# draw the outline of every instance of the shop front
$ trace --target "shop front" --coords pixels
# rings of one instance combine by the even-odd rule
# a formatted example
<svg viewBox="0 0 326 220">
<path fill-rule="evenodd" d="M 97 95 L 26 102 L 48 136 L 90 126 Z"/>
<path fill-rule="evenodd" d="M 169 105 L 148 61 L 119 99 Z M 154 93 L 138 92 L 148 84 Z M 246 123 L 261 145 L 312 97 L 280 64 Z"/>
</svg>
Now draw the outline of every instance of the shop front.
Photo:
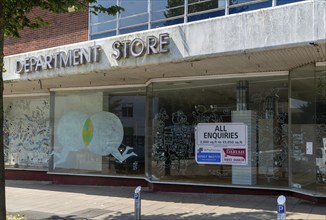
<svg viewBox="0 0 326 220">
<path fill-rule="evenodd" d="M 114 185 L 132 185 L 136 182 L 160 191 L 164 186 L 206 187 L 212 189 L 229 189 L 264 190 L 266 194 L 278 191 L 300 194 L 326 200 L 326 120 L 324 115 L 326 100 L 326 61 L 325 39 L 318 40 L 318 47 L 307 44 L 297 44 L 291 47 L 282 47 L 283 41 L 276 47 L 269 49 L 276 42 L 252 42 L 251 33 L 243 36 L 243 44 L 232 44 L 237 36 L 217 36 L 209 32 L 209 27 L 234 19 L 257 19 L 264 14 L 252 12 L 245 15 L 175 26 L 132 34 L 119 36 L 7 57 L 5 63 L 9 74 L 5 76 L 4 124 L 6 166 L 9 177 L 19 179 L 18 172 L 42 172 L 49 180 L 64 183 L 66 179 L 75 184 L 81 184 L 80 180 L 74 178 L 94 179 L 93 184 L 101 184 L 97 178 L 115 180 Z M 192 35 L 204 30 L 206 34 L 197 36 Z M 260 27 L 262 32 L 269 27 Z M 238 50 L 246 45 L 247 50 Z"/>
</svg>

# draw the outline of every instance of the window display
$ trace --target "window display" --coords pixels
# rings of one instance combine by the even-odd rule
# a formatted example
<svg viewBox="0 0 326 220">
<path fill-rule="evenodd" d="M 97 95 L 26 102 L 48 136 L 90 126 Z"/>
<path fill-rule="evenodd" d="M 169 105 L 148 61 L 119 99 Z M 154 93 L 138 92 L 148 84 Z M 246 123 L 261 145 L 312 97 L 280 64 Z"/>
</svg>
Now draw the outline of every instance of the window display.
<svg viewBox="0 0 326 220">
<path fill-rule="evenodd" d="M 114 91 L 104 91 L 102 92 L 78 92 L 56 93 L 55 98 L 55 117 L 53 159 L 53 169 L 57 172 L 80 173 L 105 174 L 133 174 L 142 175 L 144 172 L 144 142 L 145 98 L 139 94 L 135 96 L 132 94 L 124 95 L 119 91 L 117 96 Z M 131 105 L 133 114 L 124 115 L 127 105 L 129 114 Z"/>
<path fill-rule="evenodd" d="M 50 144 L 50 108 L 49 97 L 25 97 L 5 98 L 4 103 L 4 142 L 5 164 L 7 168 L 39 169 L 46 169 L 48 168 L 51 149 Z"/>
<path fill-rule="evenodd" d="M 152 180 L 220 184 L 260 185 L 271 186 L 288 186 L 287 158 L 288 140 L 287 130 L 288 126 L 287 114 L 288 104 L 288 76 L 267 77 L 263 76 L 244 79 L 240 77 L 218 80 L 219 79 L 178 82 L 163 82 L 154 83 L 151 96 L 153 105 L 154 113 L 152 120 L 153 131 L 152 158 Z M 198 154 L 195 147 L 195 129 L 198 124 L 217 125 L 225 125 L 230 126 L 237 123 L 248 126 L 247 138 L 249 147 L 246 151 L 247 160 L 245 164 L 238 165 L 231 163 L 227 165 L 216 162 L 232 154 L 231 150 L 236 148 L 230 144 L 223 147 L 226 149 L 220 152 L 220 157 L 216 156 L 216 148 L 214 144 L 205 150 L 215 155 L 211 162 L 204 162 L 198 163 Z M 200 156 L 203 156 L 204 149 L 201 148 Z"/>
</svg>

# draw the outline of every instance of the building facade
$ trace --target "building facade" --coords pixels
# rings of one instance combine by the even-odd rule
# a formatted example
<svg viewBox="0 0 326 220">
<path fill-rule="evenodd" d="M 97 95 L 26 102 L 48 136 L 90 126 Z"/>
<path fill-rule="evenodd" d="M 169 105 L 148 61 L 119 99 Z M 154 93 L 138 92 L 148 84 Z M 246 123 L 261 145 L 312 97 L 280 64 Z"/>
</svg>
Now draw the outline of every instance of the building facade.
<svg viewBox="0 0 326 220">
<path fill-rule="evenodd" d="M 277 191 L 325 201 L 326 173 L 326 86 L 326 2 L 321 0 L 295 1 L 143 1 L 121 1 L 116 2 L 127 10 L 116 17 L 89 15 L 88 41 L 74 39 L 76 43 L 43 47 L 5 57 L 4 92 L 6 172 L 8 178 L 19 178 L 42 179 L 62 183 L 82 183 L 149 186 L 154 190 L 242 191 L 272 193 Z"/>
</svg>

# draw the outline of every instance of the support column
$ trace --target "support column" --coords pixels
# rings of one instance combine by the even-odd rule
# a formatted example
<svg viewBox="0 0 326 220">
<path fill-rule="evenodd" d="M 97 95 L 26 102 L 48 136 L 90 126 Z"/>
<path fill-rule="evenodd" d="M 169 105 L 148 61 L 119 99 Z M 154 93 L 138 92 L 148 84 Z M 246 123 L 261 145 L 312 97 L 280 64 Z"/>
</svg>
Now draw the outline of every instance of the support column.
<svg viewBox="0 0 326 220">
<path fill-rule="evenodd" d="M 256 160 L 257 158 L 256 153 L 257 149 L 256 132 L 257 132 L 256 119 L 257 119 L 256 112 L 248 110 L 242 110 L 238 111 L 232 111 L 232 122 L 242 122 L 248 126 L 248 143 L 247 154 L 248 166 L 242 166 L 232 165 L 232 184 L 247 185 L 253 185 L 257 184 L 257 171 Z"/>
</svg>

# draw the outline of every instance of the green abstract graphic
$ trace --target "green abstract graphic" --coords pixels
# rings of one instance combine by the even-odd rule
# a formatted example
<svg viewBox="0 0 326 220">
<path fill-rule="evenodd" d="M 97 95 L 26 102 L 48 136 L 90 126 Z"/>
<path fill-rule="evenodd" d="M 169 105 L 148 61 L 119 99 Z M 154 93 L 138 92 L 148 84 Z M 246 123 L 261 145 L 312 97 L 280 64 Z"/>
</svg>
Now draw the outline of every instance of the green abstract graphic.
<svg viewBox="0 0 326 220">
<path fill-rule="evenodd" d="M 85 124 L 84 124 L 82 133 L 83 141 L 85 145 L 89 145 L 92 140 L 93 136 L 93 127 L 92 122 L 90 118 L 88 118 L 85 122 Z"/>
</svg>

